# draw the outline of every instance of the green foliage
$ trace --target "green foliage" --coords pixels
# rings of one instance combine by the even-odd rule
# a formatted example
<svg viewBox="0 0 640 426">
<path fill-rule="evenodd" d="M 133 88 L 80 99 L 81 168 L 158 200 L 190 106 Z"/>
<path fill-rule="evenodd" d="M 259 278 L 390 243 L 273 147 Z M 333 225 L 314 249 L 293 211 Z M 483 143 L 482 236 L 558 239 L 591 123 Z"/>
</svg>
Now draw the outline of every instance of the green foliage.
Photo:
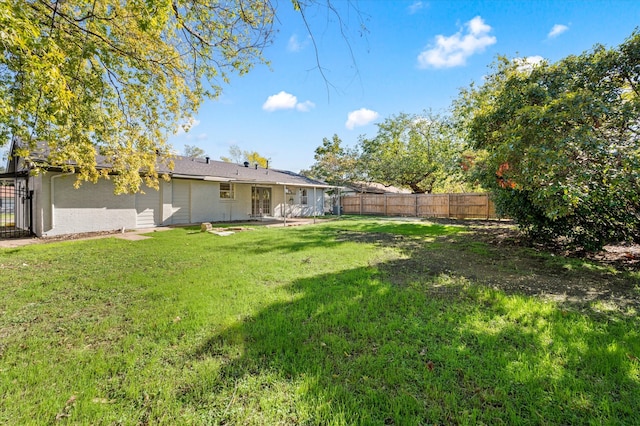
<svg viewBox="0 0 640 426">
<path fill-rule="evenodd" d="M 185 145 L 184 148 L 184 155 L 185 157 L 194 158 L 201 158 L 205 156 L 206 155 L 205 151 L 201 148 L 194 145 Z"/>
<path fill-rule="evenodd" d="M 362 169 L 366 172 L 368 180 L 388 185 L 410 188 L 414 193 L 431 193 L 437 185 L 453 175 L 459 164 L 459 157 L 462 145 L 453 127 L 447 118 L 431 113 L 420 115 L 401 113 L 386 119 L 383 123 L 377 124 L 379 133 L 372 139 L 361 137 L 360 144 Z"/>
<path fill-rule="evenodd" d="M 35 163 L 35 171 L 52 165 L 75 171 L 80 181 L 91 181 L 111 175 L 117 193 L 137 191 L 144 179 L 149 186 L 157 186 L 157 160 L 171 163 L 166 138 L 195 115 L 204 98 L 219 96 L 222 82 L 227 82 L 232 74 L 246 74 L 255 63 L 263 62 L 262 49 L 271 42 L 274 10 L 271 2 L 263 0 L 233 0 L 222 3 L 160 0 L 117 2 L 101 0 L 84 0 L 41 2 L 26 0 L 0 1 L 0 47 L 0 145 L 15 137 L 22 141 L 21 155 L 28 159 L 39 159 L 33 151 L 39 142 L 45 142 L 49 149 L 48 161 Z M 96 170 L 96 151 L 108 158 L 109 170 Z"/>
<path fill-rule="evenodd" d="M 640 241 L 640 155 L 639 134 L 640 100 L 638 83 L 640 79 L 640 34 L 635 33 L 618 48 L 609 49 L 599 46 L 578 56 L 571 56 L 552 64 L 543 62 L 534 66 L 522 60 L 500 59 L 483 86 L 462 91 L 457 107 L 458 116 L 468 129 L 469 139 L 482 154 L 475 171 L 483 185 L 494 192 L 498 210 L 516 219 L 520 225 L 538 238 L 551 239 L 564 236 L 570 244 L 587 249 L 597 249 L 608 243 L 620 241 Z"/>
<path fill-rule="evenodd" d="M 322 145 L 316 148 L 314 156 L 315 162 L 309 170 L 302 171 L 302 174 L 312 178 L 320 180 L 332 185 L 340 186 L 359 181 L 360 177 L 358 159 L 359 155 L 357 149 L 342 146 L 342 141 L 336 133 L 331 139 L 323 138 Z"/>
<path fill-rule="evenodd" d="M 257 165 L 264 168 L 268 167 L 268 159 L 265 157 L 261 156 L 258 152 L 254 151 L 251 151 L 246 153 L 246 161 L 248 161 L 252 164 L 259 164 Z"/>
<path fill-rule="evenodd" d="M 260 155 L 258 152 L 254 151 L 241 150 L 239 146 L 234 144 L 229 147 L 229 156 L 221 156 L 220 159 L 226 162 L 231 162 L 240 164 L 246 161 L 252 164 L 257 164 L 261 167 L 265 168 L 268 167 L 268 159 Z"/>
</svg>

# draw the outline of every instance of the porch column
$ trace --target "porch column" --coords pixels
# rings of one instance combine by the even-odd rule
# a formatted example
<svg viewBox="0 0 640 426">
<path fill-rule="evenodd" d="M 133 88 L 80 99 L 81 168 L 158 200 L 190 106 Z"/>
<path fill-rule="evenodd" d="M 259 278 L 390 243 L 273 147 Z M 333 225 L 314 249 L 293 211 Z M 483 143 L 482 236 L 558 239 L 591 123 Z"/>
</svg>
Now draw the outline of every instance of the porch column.
<svg viewBox="0 0 640 426">
<path fill-rule="evenodd" d="M 316 191 L 316 187 L 314 187 L 313 190 L 313 197 L 314 201 L 313 206 L 313 211 L 314 225 L 316 222 L 316 218 L 317 200 Z"/>
<path fill-rule="evenodd" d="M 284 209 L 283 214 L 284 222 L 284 226 L 286 226 L 287 205 L 287 189 L 286 185 L 283 186 L 284 196 Z"/>
</svg>

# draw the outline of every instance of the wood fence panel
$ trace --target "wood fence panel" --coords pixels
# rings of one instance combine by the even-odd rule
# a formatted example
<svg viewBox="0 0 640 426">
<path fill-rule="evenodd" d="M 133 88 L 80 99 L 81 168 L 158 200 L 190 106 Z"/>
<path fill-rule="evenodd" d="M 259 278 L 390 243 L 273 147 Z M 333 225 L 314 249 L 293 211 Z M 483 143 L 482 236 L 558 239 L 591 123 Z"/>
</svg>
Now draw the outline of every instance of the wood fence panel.
<svg viewBox="0 0 640 426">
<path fill-rule="evenodd" d="M 385 215 L 384 208 L 385 198 L 384 194 L 362 194 L 362 214 L 377 215 Z"/>
<path fill-rule="evenodd" d="M 462 219 L 467 218 L 489 218 L 490 208 L 488 203 L 489 201 L 487 194 L 450 194 L 450 217 Z"/>
<path fill-rule="evenodd" d="M 418 198 L 418 212 L 417 216 L 422 217 L 448 217 L 449 205 L 448 199 L 449 195 L 447 194 L 424 194 Z"/>
<path fill-rule="evenodd" d="M 350 196 L 343 196 L 341 200 L 344 214 L 352 214 L 398 216 L 449 218 L 456 218 L 460 219 L 471 218 L 484 219 L 497 218 L 494 204 L 487 194 L 468 193 L 464 194 L 361 194 Z"/>
<path fill-rule="evenodd" d="M 360 196 L 344 196 L 340 198 L 344 214 L 360 214 Z"/>
<path fill-rule="evenodd" d="M 397 216 L 416 216 L 416 195 L 412 194 L 394 194 L 387 196 L 387 206 L 386 215 Z"/>
</svg>

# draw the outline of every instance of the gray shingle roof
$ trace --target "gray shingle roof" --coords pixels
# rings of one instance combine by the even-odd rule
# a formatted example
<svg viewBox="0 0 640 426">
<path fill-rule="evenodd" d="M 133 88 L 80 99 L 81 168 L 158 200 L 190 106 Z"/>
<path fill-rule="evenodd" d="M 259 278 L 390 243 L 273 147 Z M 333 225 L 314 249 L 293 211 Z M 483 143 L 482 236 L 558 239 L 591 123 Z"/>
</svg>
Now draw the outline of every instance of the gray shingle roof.
<svg viewBox="0 0 640 426">
<path fill-rule="evenodd" d="M 200 178 L 210 180 L 218 180 L 249 183 L 274 184 L 284 184 L 302 186 L 331 187 L 327 183 L 316 180 L 288 171 L 273 169 L 267 169 L 253 165 L 246 167 L 242 164 L 231 163 L 211 160 L 208 162 L 204 159 L 198 158 L 194 159 L 183 157 L 176 157 L 174 160 L 174 169 L 170 174 L 177 178 Z"/>
<path fill-rule="evenodd" d="M 215 181 L 222 181 L 263 184 L 284 184 L 288 185 L 329 188 L 331 186 L 324 182 L 316 180 L 288 171 L 273 169 L 267 169 L 250 165 L 246 167 L 242 164 L 231 163 L 200 158 L 194 159 L 175 155 L 173 159 L 174 166 L 173 170 L 169 170 L 165 164 L 158 163 L 158 173 L 165 173 L 175 178 L 185 178 Z M 49 150 L 47 144 L 39 144 L 38 148 L 32 151 L 32 157 L 36 160 L 46 162 Z M 23 160 L 9 164 L 8 172 L 19 172 L 27 170 Z M 107 157 L 96 155 L 97 168 L 106 168 L 109 166 Z M 50 167 L 56 170 L 57 167 Z"/>
</svg>

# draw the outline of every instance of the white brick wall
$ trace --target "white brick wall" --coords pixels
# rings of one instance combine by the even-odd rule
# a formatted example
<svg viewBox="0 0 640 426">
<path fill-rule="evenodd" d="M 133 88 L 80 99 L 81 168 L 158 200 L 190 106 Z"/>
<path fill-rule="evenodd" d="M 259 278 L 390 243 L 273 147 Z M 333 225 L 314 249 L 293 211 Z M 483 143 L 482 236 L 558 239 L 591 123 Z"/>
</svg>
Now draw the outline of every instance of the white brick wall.
<svg viewBox="0 0 640 426">
<path fill-rule="evenodd" d="M 251 212 L 251 184 L 235 184 L 235 200 L 219 199 L 219 182 L 178 179 L 168 182 L 160 181 L 160 190 L 145 188 L 146 194 L 126 195 L 114 195 L 112 183 L 106 180 L 100 180 L 95 184 L 86 182 L 78 189 L 74 189 L 75 176 L 58 173 L 47 173 L 33 179 L 31 186 L 36 192 L 36 198 L 33 206 L 34 232 L 40 236 L 50 236 L 88 232 L 128 229 L 136 229 L 142 222 L 146 225 L 163 225 L 238 220 L 247 220 Z M 315 213 L 320 216 L 323 212 L 323 191 L 316 188 L 315 201 L 313 189 L 308 189 L 308 205 L 299 205 L 297 197 L 293 205 L 287 203 L 287 216 L 311 216 Z M 281 186 L 272 186 L 272 216 L 281 217 L 283 210 L 284 192 Z M 294 194 L 298 194 L 298 188 L 292 187 Z"/>
</svg>

